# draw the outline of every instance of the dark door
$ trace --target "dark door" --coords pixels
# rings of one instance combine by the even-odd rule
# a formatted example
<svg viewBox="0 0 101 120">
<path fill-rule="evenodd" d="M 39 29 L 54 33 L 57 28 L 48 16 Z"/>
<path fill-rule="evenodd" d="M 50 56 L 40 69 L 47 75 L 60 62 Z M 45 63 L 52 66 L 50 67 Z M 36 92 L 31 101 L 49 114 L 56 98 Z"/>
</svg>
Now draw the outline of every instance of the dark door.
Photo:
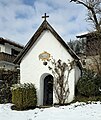
<svg viewBox="0 0 101 120">
<path fill-rule="evenodd" d="M 53 103 L 53 77 L 50 75 L 49 75 L 45 77 L 44 82 L 44 92 L 43 101 L 43 105 L 52 105 Z"/>
</svg>

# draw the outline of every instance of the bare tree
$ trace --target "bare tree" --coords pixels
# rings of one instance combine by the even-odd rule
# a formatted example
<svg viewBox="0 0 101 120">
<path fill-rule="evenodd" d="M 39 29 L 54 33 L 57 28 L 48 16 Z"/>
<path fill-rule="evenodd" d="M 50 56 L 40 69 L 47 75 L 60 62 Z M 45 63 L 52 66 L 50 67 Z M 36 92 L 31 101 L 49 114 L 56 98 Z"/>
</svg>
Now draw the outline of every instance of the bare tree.
<svg viewBox="0 0 101 120">
<path fill-rule="evenodd" d="M 75 3 L 80 4 L 87 8 L 88 12 L 88 15 L 87 20 L 91 22 L 91 24 L 92 22 L 94 26 L 97 31 L 101 30 L 101 0 L 72 0 L 69 2 L 77 2 Z"/>
<path fill-rule="evenodd" d="M 64 62 L 63 63 L 60 59 L 57 61 L 53 59 L 51 59 L 50 63 L 51 63 L 48 67 L 50 71 L 51 69 L 54 79 L 53 85 L 55 96 L 59 104 L 60 105 L 65 103 L 68 99 L 69 93 L 70 93 L 69 88 L 68 80 L 69 80 L 70 73 L 73 68 L 74 64 L 74 61 L 68 63 L 68 64 Z"/>
<path fill-rule="evenodd" d="M 80 4 L 84 6 L 87 10 L 88 11 L 87 20 L 88 21 L 93 24 L 94 29 L 91 29 L 94 31 L 92 32 L 86 36 L 86 51 L 87 59 L 88 57 L 90 61 L 89 64 L 91 68 L 96 69 L 96 70 L 100 75 L 101 73 L 101 0 L 72 0 L 69 2 L 75 2 L 76 4 Z"/>
</svg>

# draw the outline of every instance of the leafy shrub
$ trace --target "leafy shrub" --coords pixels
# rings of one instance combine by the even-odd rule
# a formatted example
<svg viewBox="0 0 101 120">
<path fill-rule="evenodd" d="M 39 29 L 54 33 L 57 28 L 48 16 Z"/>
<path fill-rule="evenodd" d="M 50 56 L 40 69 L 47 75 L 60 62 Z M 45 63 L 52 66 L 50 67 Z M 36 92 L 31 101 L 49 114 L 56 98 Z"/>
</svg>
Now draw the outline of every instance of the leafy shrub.
<svg viewBox="0 0 101 120">
<path fill-rule="evenodd" d="M 28 84 L 16 84 L 11 88 L 12 92 L 12 103 L 15 104 L 16 108 L 20 110 L 26 109 L 31 107 L 35 107 L 37 103 L 36 90 L 34 85 L 32 84 L 26 83 Z"/>
<path fill-rule="evenodd" d="M 99 89 L 101 86 L 101 77 L 97 75 L 97 74 L 90 70 L 85 70 L 84 69 L 83 74 L 81 78 L 78 82 L 77 85 L 77 90 L 79 94 L 87 97 L 100 95 L 101 93 L 99 90 Z"/>
</svg>

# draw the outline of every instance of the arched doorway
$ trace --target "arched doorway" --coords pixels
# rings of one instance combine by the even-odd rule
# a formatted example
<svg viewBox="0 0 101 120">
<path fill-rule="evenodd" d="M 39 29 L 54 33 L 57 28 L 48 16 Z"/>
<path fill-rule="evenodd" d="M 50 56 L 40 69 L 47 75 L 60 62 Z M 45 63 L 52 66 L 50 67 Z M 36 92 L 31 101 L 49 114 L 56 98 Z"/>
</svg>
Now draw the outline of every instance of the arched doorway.
<svg viewBox="0 0 101 120">
<path fill-rule="evenodd" d="M 50 75 L 47 75 L 44 79 L 44 83 L 43 96 L 43 105 L 52 105 L 53 103 L 53 76 L 49 74 Z"/>
</svg>

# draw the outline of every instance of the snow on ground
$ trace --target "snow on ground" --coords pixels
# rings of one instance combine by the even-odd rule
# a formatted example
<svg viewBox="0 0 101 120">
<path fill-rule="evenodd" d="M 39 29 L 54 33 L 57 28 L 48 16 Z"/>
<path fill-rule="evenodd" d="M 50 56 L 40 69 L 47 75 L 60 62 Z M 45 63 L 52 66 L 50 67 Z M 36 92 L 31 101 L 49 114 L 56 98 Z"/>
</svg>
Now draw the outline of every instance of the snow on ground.
<svg viewBox="0 0 101 120">
<path fill-rule="evenodd" d="M 101 103 L 99 102 L 88 104 L 76 102 L 76 103 L 66 106 L 56 107 L 44 108 L 40 108 L 42 109 L 37 108 L 33 110 L 21 111 L 11 110 L 11 106 L 10 102 L 9 104 L 0 104 L 0 120 L 101 120 Z"/>
</svg>

